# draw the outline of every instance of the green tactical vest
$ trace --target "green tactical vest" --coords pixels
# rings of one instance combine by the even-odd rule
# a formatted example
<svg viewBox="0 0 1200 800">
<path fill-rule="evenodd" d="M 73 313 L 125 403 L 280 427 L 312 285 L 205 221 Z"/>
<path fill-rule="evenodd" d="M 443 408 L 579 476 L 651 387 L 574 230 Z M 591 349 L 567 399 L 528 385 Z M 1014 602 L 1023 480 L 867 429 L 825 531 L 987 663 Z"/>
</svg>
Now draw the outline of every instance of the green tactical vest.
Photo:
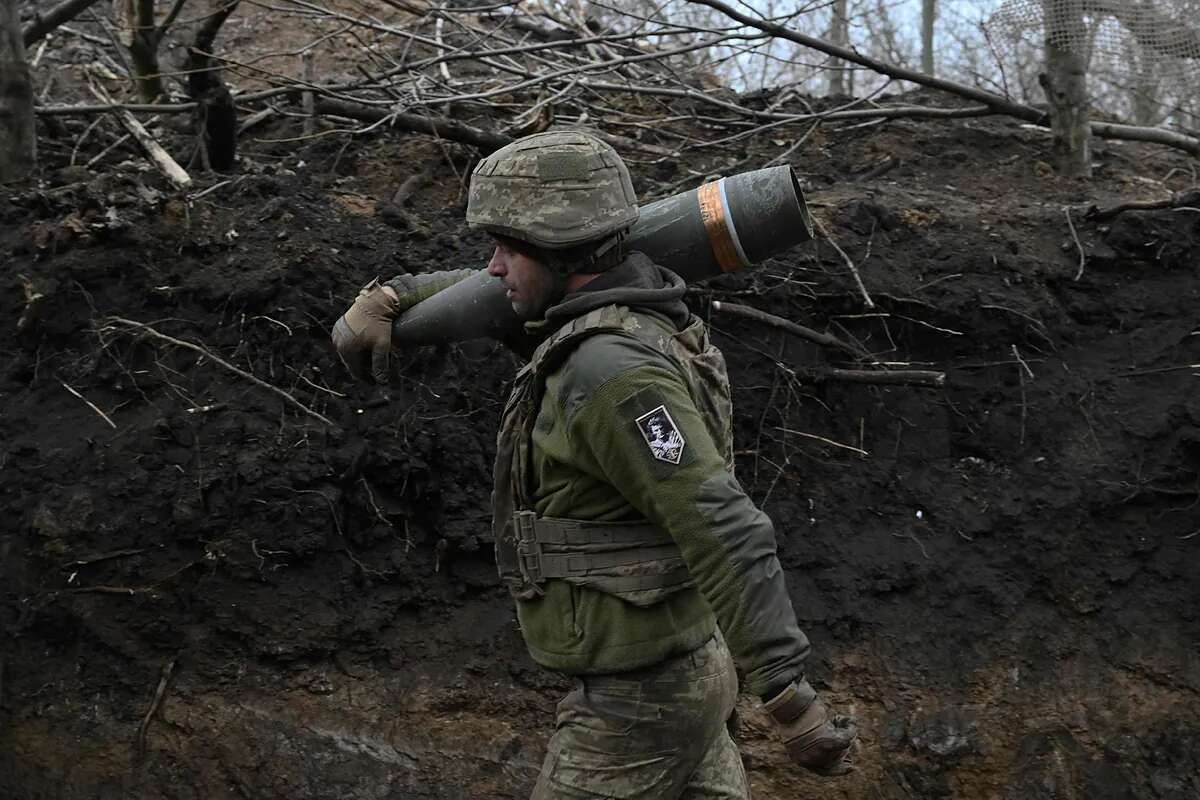
<svg viewBox="0 0 1200 800">
<path fill-rule="evenodd" d="M 531 459 L 532 435 L 543 397 L 546 379 L 586 337 L 604 333 L 631 337 L 663 354 L 685 376 L 692 398 L 730 472 L 733 468 L 730 388 L 722 353 L 710 344 L 705 323 L 693 315 L 684 330 L 676 331 L 649 316 L 615 304 L 592 310 L 564 325 L 537 348 L 528 364 L 518 372 L 504 412 L 498 437 L 493 499 L 493 529 L 499 578 L 519 600 L 541 595 L 540 584 L 549 579 L 559 579 L 612 594 L 640 606 L 649 606 L 693 584 L 677 546 L 666 531 L 650 523 L 618 523 L 539 517 L 534 510 Z"/>
</svg>

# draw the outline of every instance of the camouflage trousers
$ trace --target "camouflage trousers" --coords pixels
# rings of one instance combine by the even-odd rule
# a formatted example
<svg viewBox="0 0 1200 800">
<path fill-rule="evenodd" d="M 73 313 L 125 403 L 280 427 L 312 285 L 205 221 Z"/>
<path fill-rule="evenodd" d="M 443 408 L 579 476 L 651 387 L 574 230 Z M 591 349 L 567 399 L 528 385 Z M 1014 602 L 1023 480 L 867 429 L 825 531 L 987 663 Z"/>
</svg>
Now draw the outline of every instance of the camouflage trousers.
<svg viewBox="0 0 1200 800">
<path fill-rule="evenodd" d="M 725 727 L 737 697 L 738 681 L 730 654 L 720 632 L 697 650 L 646 669 L 610 675 L 583 677 L 557 707 L 557 723 L 532 800 L 555 800 L 570 798 L 642 798 L 657 800 L 749 800 L 749 788 L 738 750 Z"/>
</svg>

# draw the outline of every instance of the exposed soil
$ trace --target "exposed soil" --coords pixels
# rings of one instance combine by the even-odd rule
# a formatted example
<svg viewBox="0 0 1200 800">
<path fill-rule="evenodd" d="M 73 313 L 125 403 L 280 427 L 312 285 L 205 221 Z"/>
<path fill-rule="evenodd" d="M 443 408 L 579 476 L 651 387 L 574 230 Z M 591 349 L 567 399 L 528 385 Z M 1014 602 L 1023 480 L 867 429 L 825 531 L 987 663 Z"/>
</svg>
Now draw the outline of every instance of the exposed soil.
<svg viewBox="0 0 1200 800">
<path fill-rule="evenodd" d="M 372 138 L 258 145 L 230 183 L 186 204 L 149 172 L 60 170 L 0 196 L 0 467 L 0 643 L 0 796 L 7 798 L 492 798 L 528 796 L 565 681 L 535 667 L 524 650 L 510 602 L 497 586 L 486 534 L 495 423 L 516 361 L 486 341 L 401 353 L 399 378 L 386 390 L 352 383 L 332 353 L 327 330 L 372 275 L 483 265 L 487 245 L 463 227 L 459 172 L 429 139 L 382 131 Z M 811 778 L 789 767 L 749 698 L 739 736 L 757 797 L 1183 800 L 1200 794 L 1200 214 L 1190 211 L 1127 212 L 1100 225 L 1075 214 L 1078 247 L 1062 209 L 1166 196 L 1193 183 L 1187 159 L 1149 146 L 1098 143 L 1099 175 L 1086 183 L 1053 176 L 1046 135 L 1000 119 L 826 128 L 791 156 L 815 212 L 857 265 L 876 307 L 867 310 L 840 256 L 826 245 L 797 247 L 754 273 L 723 277 L 693 292 L 693 310 L 710 318 L 734 379 L 739 478 L 775 521 L 794 605 L 816 648 L 810 676 L 836 705 L 859 714 L 863 733 L 856 774 L 834 782 Z M 948 372 L 945 390 L 806 381 L 788 371 L 836 363 L 836 354 L 711 310 L 710 299 L 744 302 L 859 342 L 884 359 Z M 288 393 L 336 428 L 194 351 L 136 332 L 115 316 L 194 344 Z M 634 162 L 638 191 L 647 198 L 686 176 L 676 165 Z M 435 176 L 401 215 L 388 203 L 397 186 L 428 163 Z M 784 150 L 766 134 L 746 151 L 748 170 Z M 17 333 L 27 299 L 20 275 L 42 294 L 34 321 Z M 860 179 L 889 154 L 900 166 Z"/>
</svg>

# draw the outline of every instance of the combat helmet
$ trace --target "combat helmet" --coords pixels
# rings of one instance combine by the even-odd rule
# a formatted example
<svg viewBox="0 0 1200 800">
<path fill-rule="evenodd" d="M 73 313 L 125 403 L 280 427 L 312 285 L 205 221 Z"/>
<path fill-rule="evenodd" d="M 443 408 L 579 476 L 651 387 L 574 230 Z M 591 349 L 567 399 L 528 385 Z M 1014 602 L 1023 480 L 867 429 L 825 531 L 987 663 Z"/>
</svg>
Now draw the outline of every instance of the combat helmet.
<svg viewBox="0 0 1200 800">
<path fill-rule="evenodd" d="M 536 247 L 551 267 L 561 271 L 585 270 L 611 261 L 628 229 L 638 220 L 639 209 L 628 169 L 613 147 L 592 135 L 578 131 L 551 131 L 524 137 L 496 151 L 478 163 L 471 178 L 466 215 L 468 225 Z"/>
</svg>

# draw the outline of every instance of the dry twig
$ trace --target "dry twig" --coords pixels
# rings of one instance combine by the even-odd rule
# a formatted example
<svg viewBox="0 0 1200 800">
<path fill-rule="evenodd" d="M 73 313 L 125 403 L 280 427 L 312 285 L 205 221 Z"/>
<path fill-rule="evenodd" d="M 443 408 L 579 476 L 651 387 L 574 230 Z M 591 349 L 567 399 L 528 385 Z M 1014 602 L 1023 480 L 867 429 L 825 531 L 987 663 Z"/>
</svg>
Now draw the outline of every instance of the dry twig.
<svg viewBox="0 0 1200 800">
<path fill-rule="evenodd" d="M 1191 189 L 1181 192 L 1175 193 L 1169 198 L 1163 200 L 1149 201 L 1130 201 L 1101 209 L 1092 205 L 1085 214 L 1086 218 L 1099 221 L 1110 219 L 1126 211 L 1132 211 L 1170 209 L 1181 209 L 1187 207 L 1200 205 L 1200 190 Z"/>
<path fill-rule="evenodd" d="M 178 654 L 169 660 L 162 670 L 151 704 L 138 729 L 136 744 L 136 751 L 139 757 L 145 754 L 146 736 L 150 722 L 162 703 L 168 683 L 177 661 Z"/>
<path fill-rule="evenodd" d="M 1077 249 L 1079 256 L 1079 261 L 1077 273 L 1074 277 L 1074 281 L 1079 281 L 1083 274 L 1086 262 L 1086 255 L 1075 228 L 1071 214 L 1070 206 L 1066 206 L 1064 211 L 1069 229 Z"/>
<path fill-rule="evenodd" d="M 82 594 L 88 593 L 111 594 L 115 594 L 128 596 L 132 596 L 140 594 L 145 594 L 154 595 L 153 590 L 148 588 L 136 588 L 121 586 L 100 585 L 72 588 L 71 593 Z"/>
<path fill-rule="evenodd" d="M 360 481 L 366 490 L 370 505 L 377 519 L 378 519 L 388 527 L 395 528 L 395 525 L 386 517 L 376 501 L 373 491 L 369 483 L 364 476 L 360 476 Z"/>
<path fill-rule="evenodd" d="M 876 307 L 868 292 L 854 263 L 846 253 L 831 236 L 823 224 L 817 216 L 813 216 L 812 219 L 816 228 L 841 257 L 849 269 L 862 296 L 866 307 L 871 309 Z"/>
<path fill-rule="evenodd" d="M 114 150 L 127 142 L 132 138 L 132 134 L 126 133 L 114 141 L 86 162 L 85 167 L 89 169 Z M 145 125 L 151 125 L 159 120 L 159 115 L 154 115 L 147 120 Z"/>
<path fill-rule="evenodd" d="M 119 317 L 114 316 L 104 319 L 105 324 L 116 323 L 139 331 L 152 337 L 195 352 L 211 360 L 222 367 L 281 397 L 290 404 L 327 425 L 336 428 L 336 423 L 306 406 L 289 393 L 264 381 L 218 357 L 205 347 L 161 333 L 149 325 Z"/>
<path fill-rule="evenodd" d="M 122 549 L 90 556 L 86 556 L 66 563 L 61 568 L 65 570 L 72 567 L 89 565 L 95 563 L 140 554 L 148 551 L 150 548 L 137 548 L 135 549 Z"/>
<path fill-rule="evenodd" d="M 41 301 L 46 296 L 36 290 L 32 281 L 24 275 L 18 273 L 17 277 L 21 284 L 23 289 L 25 304 L 16 326 L 18 333 L 28 331 L 37 319 Z"/>
<path fill-rule="evenodd" d="M 928 561 L 930 557 L 924 545 L 918 537 L 911 531 L 906 534 L 893 533 L 892 536 L 896 538 L 906 538 L 910 539 L 916 543 L 921 551 L 923 556 Z"/>
<path fill-rule="evenodd" d="M 777 426 L 776 429 L 788 434 L 795 435 L 816 440 L 835 447 L 851 451 L 868 458 L 870 453 L 863 449 L 837 442 L 821 436 L 805 432 Z"/>
<path fill-rule="evenodd" d="M 940 387 L 945 384 L 946 376 L 944 372 L 923 370 L 860 370 L 823 368 L 804 371 L 805 376 L 817 382 L 828 380 L 865 384 L 888 385 L 906 385 Z M 865 351 L 830 334 L 824 334 L 772 314 L 743 305 L 714 301 L 712 305 L 714 310 L 761 322 L 823 346 L 833 347 L 857 359 L 876 364 Z M 774 362 L 778 360 L 768 355 Z"/>
<path fill-rule="evenodd" d="M 127 110 L 121 109 L 114 112 L 119 120 L 129 133 L 141 146 L 146 155 L 165 177 L 179 189 L 187 189 L 193 181 L 188 174 L 153 137 L 137 119 Z M 111 98 L 100 88 L 92 86 L 92 91 L 102 102 L 111 103 Z"/>
<path fill-rule="evenodd" d="M 1011 345 L 1011 350 L 1019 366 L 1018 372 L 1021 401 L 1020 434 L 1019 439 L 1020 444 L 1024 443 L 1025 438 L 1028 409 L 1026 389 L 1026 373 L 1031 381 L 1034 377 L 1034 374 L 1029 366 L 1021 356 L 1016 345 Z"/>
<path fill-rule="evenodd" d="M 268 105 L 267 107 L 251 115 L 239 124 L 238 131 L 239 135 L 262 123 L 274 115 L 278 114 L 278 110 L 273 105 Z"/>
<path fill-rule="evenodd" d="M 88 400 L 76 390 L 65 382 L 60 379 L 60 384 L 72 394 L 81 400 L 98 415 L 109 425 L 115 430 L 117 427 L 116 423 L 106 414 L 94 404 Z"/>
<path fill-rule="evenodd" d="M 1187 364 L 1137 370 L 1121 373 L 1117 373 L 1116 377 L 1133 377 L 1170 372 L 1187 370 L 1200 369 L 1200 363 L 1196 364 Z"/>
<path fill-rule="evenodd" d="M 946 377 L 945 372 L 925 370 L 852 370 L 831 368 L 813 371 L 814 380 L 834 380 L 844 382 L 881 385 L 900 385 L 923 386 L 938 388 L 945 385 Z"/>
<path fill-rule="evenodd" d="M 864 351 L 830 334 L 822 333 L 769 313 L 745 305 L 714 301 L 711 305 L 714 311 L 721 312 L 761 322 L 823 346 L 835 348 L 858 360 L 869 360 L 870 356 Z"/>
</svg>

